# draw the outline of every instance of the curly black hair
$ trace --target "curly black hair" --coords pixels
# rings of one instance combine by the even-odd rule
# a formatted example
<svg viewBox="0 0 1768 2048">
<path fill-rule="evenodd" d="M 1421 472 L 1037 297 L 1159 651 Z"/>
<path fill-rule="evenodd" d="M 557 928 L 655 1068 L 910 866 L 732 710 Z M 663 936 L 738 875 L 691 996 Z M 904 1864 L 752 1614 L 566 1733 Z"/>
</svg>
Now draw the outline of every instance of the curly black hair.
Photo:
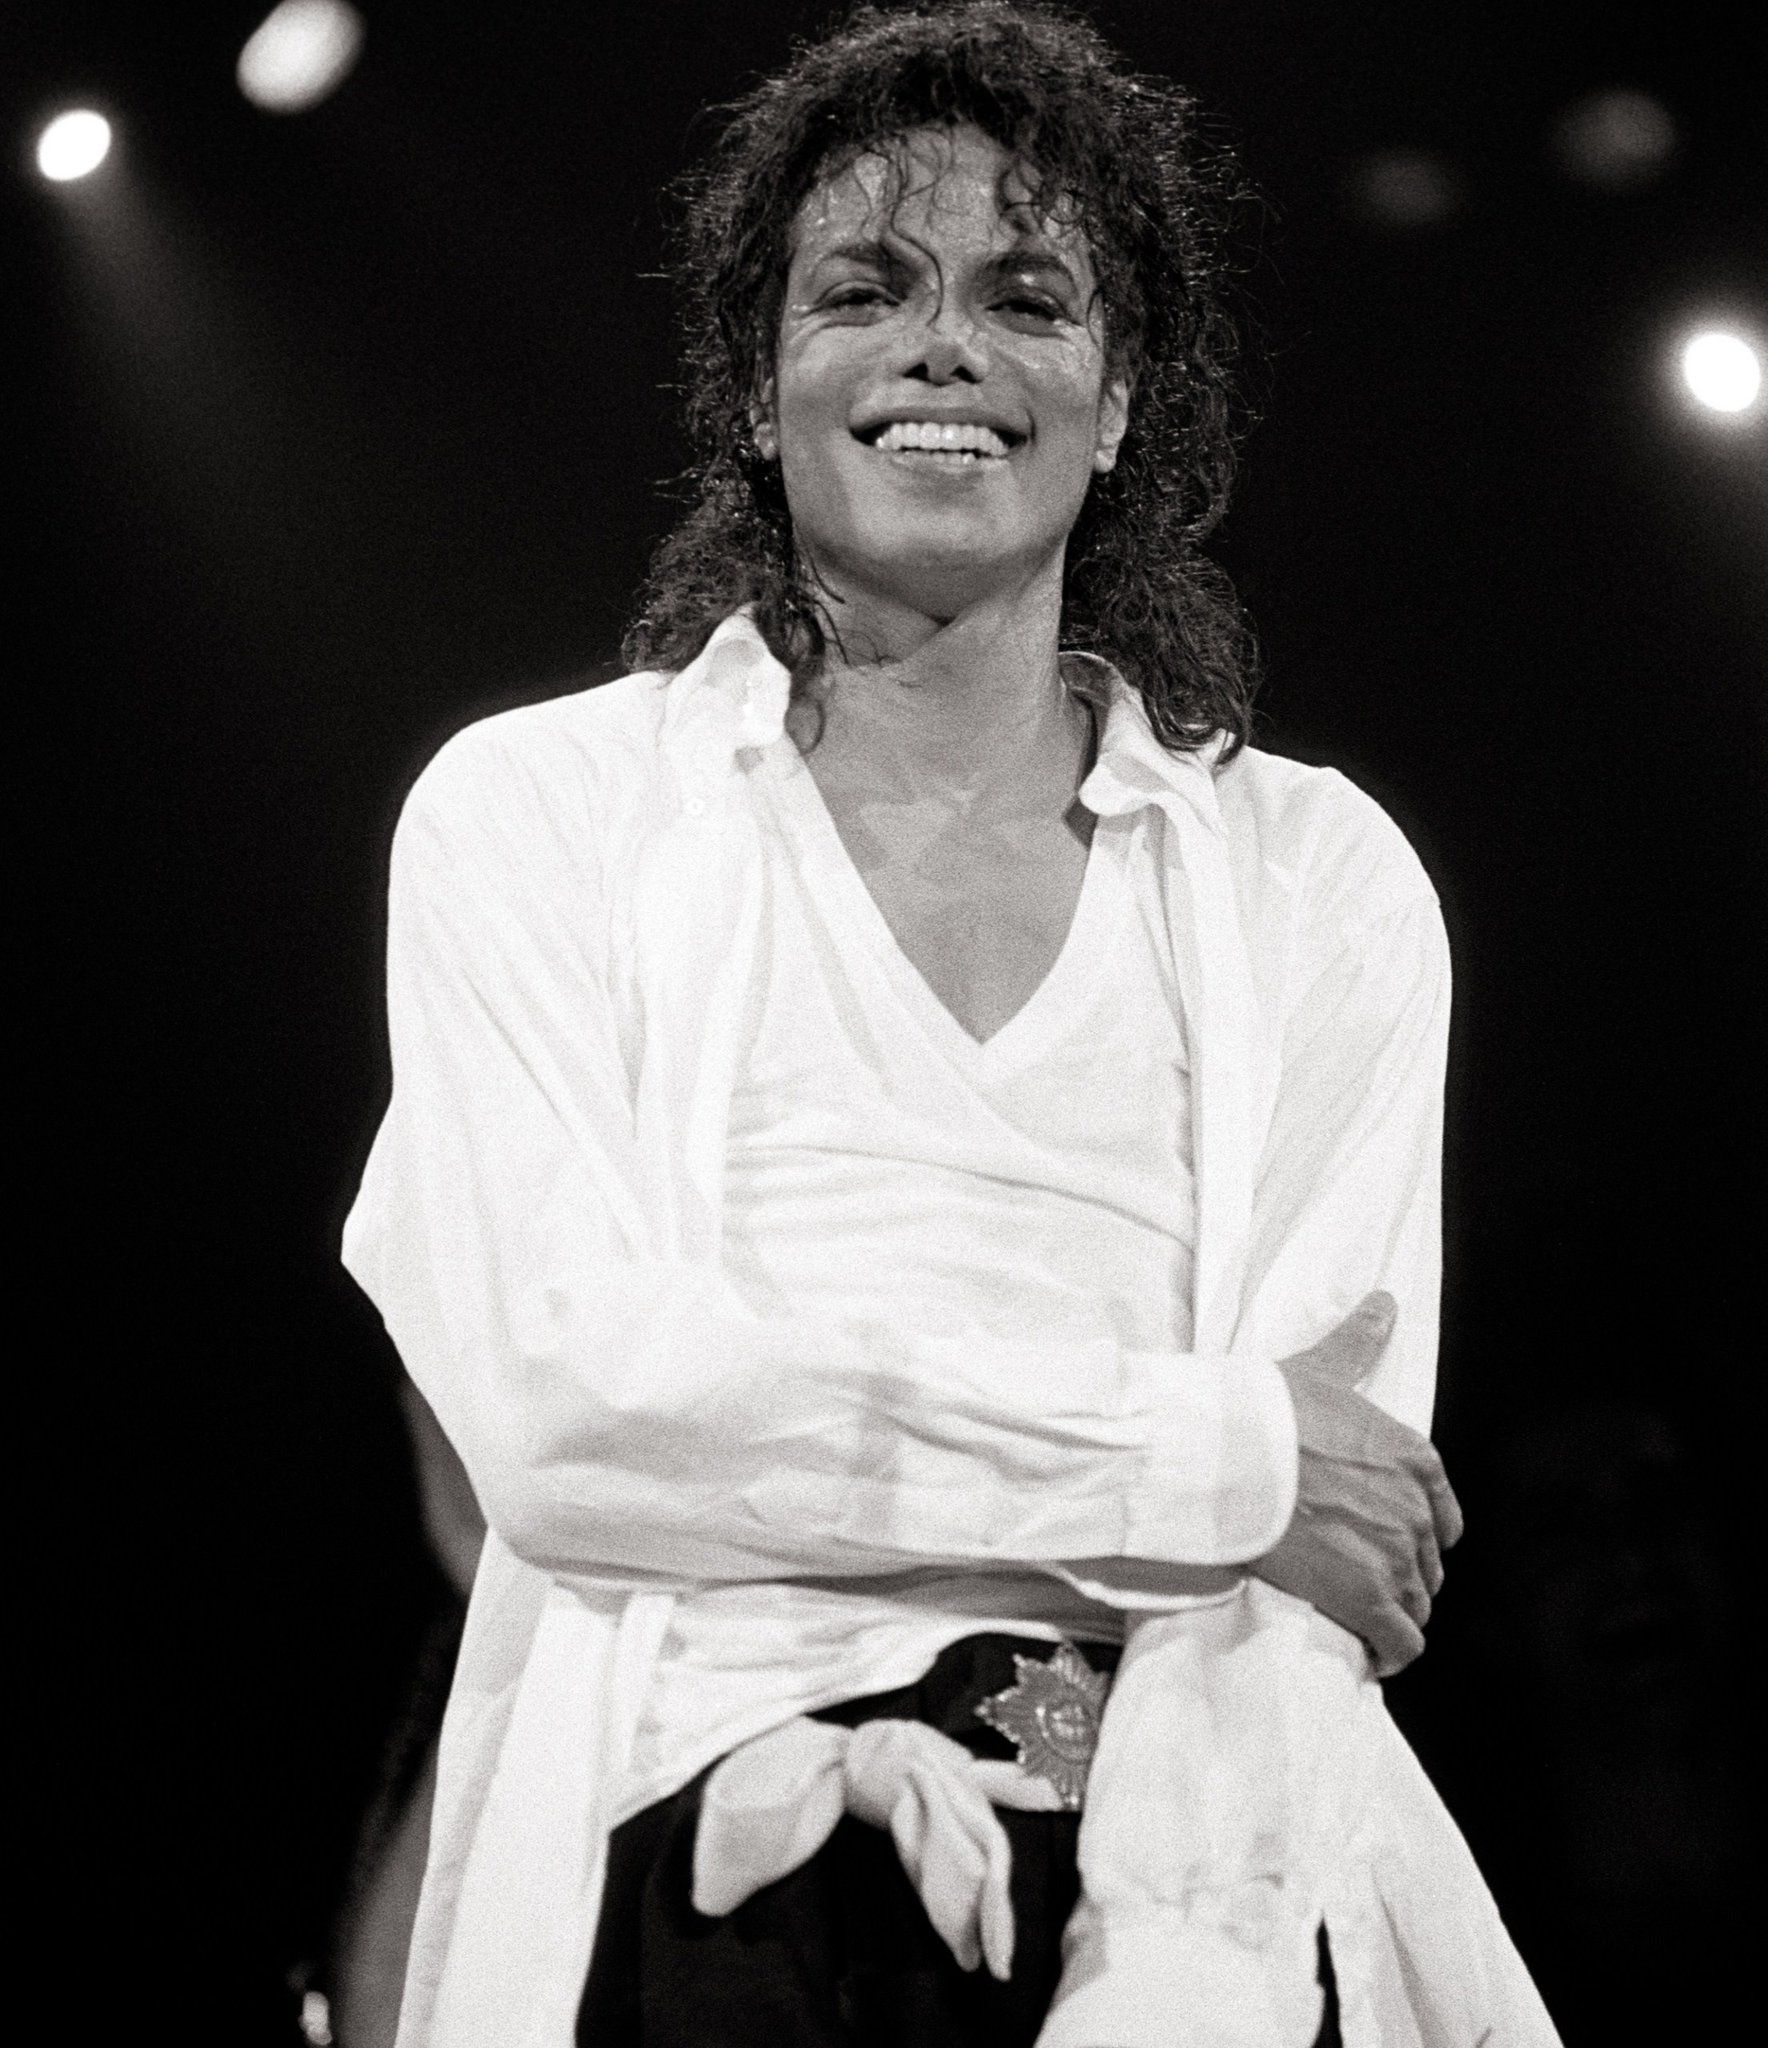
<svg viewBox="0 0 1768 2048">
<path fill-rule="evenodd" d="M 751 409 L 773 366 L 795 215 L 814 185 L 915 127 L 973 124 L 1028 170 L 1040 212 L 1080 225 L 1092 253 L 1104 320 L 1107 372 L 1133 380 L 1130 420 L 1114 470 L 1094 479 L 1067 546 L 1063 595 L 1063 644 L 1107 658 L 1140 694 L 1155 733 L 1176 752 L 1226 733 L 1228 754 L 1246 743 L 1258 670 L 1257 646 L 1227 574 L 1201 551 L 1227 507 L 1240 424 L 1228 230 L 1235 207 L 1252 197 L 1230 149 L 1207 137 L 1193 97 L 1172 83 L 1133 74 L 1089 22 L 1039 0 L 967 0 L 898 10 L 864 5 L 736 103 L 713 154 L 676 187 L 684 211 L 674 276 L 683 300 L 690 509 L 656 551 L 622 654 L 634 669 L 676 670 L 692 660 L 721 619 L 744 603 L 801 694 L 817 676 L 832 629 L 796 550 L 780 470 L 755 449 Z"/>
</svg>

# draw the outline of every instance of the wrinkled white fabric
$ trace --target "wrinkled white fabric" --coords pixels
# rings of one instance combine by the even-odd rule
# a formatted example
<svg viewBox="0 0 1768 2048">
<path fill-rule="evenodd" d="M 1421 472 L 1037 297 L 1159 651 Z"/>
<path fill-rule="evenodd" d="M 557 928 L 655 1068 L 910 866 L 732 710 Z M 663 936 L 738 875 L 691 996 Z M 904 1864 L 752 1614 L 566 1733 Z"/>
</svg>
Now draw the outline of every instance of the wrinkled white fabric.
<svg viewBox="0 0 1768 2048">
<path fill-rule="evenodd" d="M 1440 918 L 1427 879 L 1393 825 L 1341 777 L 1258 753 L 1171 755 L 1119 681 L 1086 801 L 1101 817 L 1147 808 L 1190 1063 L 1196 1212 L 1192 1350 L 904 1340 L 886 1326 L 740 1314 L 720 1273 L 722 1178 L 740 1019 L 768 908 L 749 778 L 755 750 L 778 744 L 790 679 L 740 616 L 676 677 L 640 676 L 483 722 L 448 744 L 411 793 L 395 841 L 388 943 L 394 1091 L 345 1232 L 345 1255 L 465 1463 L 490 1525 L 443 1733 L 429 1863 L 412 1944 L 399 2048 L 571 2048 L 617 1791 L 681 1588 L 961 1566 L 1045 1568 L 1118 1605 L 1163 1604 L 1144 1561 L 1232 1566 L 1274 1542 L 1294 1499 L 1294 1422 L 1275 1360 L 1315 1341 L 1376 1285 L 1396 1296 L 1400 1316 L 1370 1396 L 1420 1429 L 1428 1425 L 1435 1362 L 1441 1097 L 1449 980 Z M 1318 1773 L 1291 1782 L 1303 1802 L 1363 1799 L 1326 1886 L 1348 2048 L 1533 2048 L 1554 2038 L 1457 1835 L 1363 1678 L 1357 1715 L 1320 1732 Z M 1405 1880 L 1434 1903 L 1405 1910 L 1394 1831 L 1405 1813 Z M 1306 1643 L 1275 1665 L 1277 1688 L 1302 1683 Z"/>
<path fill-rule="evenodd" d="M 1079 1845 L 1082 1897 L 1064 1938 L 1064 1973 L 1039 2048 L 1170 2048 L 1174 2014 L 1184 2014 L 1186 2048 L 1312 2048 L 1321 2015 L 1315 1933 L 1325 1912 L 1328 1883 L 1361 1802 L 1361 1787 L 1321 1751 L 1324 1743 L 1341 1744 L 1363 1711 L 1364 1652 L 1346 1633 L 1254 1580 L 1232 1600 L 1183 1619 L 1143 1618 L 1130 1634 L 1109 1702 L 1109 1730 L 1092 1765 Z"/>
<path fill-rule="evenodd" d="M 984 1962 L 1003 1981 L 1010 1973 L 1014 1933 L 1009 1893 L 1010 1849 L 993 1807 L 1059 1812 L 1062 1804 L 1053 1787 L 1009 1762 L 975 1758 L 955 1740 L 921 1723 L 880 1717 L 851 1730 L 798 1716 L 734 1751 L 713 1771 L 702 1793 L 693 1864 L 693 1904 L 708 1916 L 732 1911 L 757 1890 L 802 1866 L 823 1846 L 844 1811 L 888 1831 L 937 1931 L 965 1970 Z"/>
<path fill-rule="evenodd" d="M 723 1267 L 732 1287 L 758 1317 L 807 1313 L 1001 1345 L 1105 1340 L 1135 1352 L 1190 1351 L 1195 1229 L 1187 1045 L 1177 1006 L 1147 808 L 1095 820 L 1072 924 L 1045 978 L 1019 1012 L 981 1044 L 957 1022 L 903 951 L 850 856 L 806 763 L 785 736 L 752 761 L 767 908 L 732 1094 L 724 1191 Z M 952 1641 L 981 1631 L 1121 1642 L 1121 1615 L 1045 1574 L 974 1567 L 892 1578 L 696 1587 L 680 1593 L 617 1805 L 622 1818 L 666 1796 L 769 1722 L 913 1682 Z M 1221 1477 L 1246 1454 L 1224 1442 Z"/>
</svg>

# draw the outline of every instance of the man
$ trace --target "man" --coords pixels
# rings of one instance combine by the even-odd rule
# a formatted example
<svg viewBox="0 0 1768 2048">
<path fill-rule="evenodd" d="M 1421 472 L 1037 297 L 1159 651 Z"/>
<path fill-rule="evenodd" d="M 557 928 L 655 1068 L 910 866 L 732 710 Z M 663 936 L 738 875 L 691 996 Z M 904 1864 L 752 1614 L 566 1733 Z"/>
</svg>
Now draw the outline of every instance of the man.
<svg viewBox="0 0 1768 2048">
<path fill-rule="evenodd" d="M 695 194 L 686 262 L 699 502 L 659 556 L 624 682 L 479 724 L 444 748 L 409 799 L 395 844 L 389 951 L 395 1092 L 347 1232 L 346 1255 L 467 1464 L 490 1526 L 443 1742 L 432 1847 L 399 2038 L 427 2043 L 1130 2043 L 1553 2040 L 1462 1846 L 1382 1712 L 1374 1678 L 1413 1657 L 1460 1517 L 1430 1445 L 1447 968 L 1435 897 L 1404 841 L 1348 783 L 1246 749 L 1250 658 L 1231 591 L 1197 551 L 1226 499 L 1230 344 L 1212 254 L 1226 171 L 1199 150 L 1186 97 L 1125 73 L 1091 30 L 1039 9 L 984 5 L 859 16 L 745 101 Z"/>
</svg>

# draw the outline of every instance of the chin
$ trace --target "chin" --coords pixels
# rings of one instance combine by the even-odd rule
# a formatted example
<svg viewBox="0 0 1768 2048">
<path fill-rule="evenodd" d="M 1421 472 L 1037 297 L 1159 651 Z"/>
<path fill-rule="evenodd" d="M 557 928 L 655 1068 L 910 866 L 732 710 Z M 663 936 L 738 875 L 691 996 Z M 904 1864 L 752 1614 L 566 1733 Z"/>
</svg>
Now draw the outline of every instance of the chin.
<svg viewBox="0 0 1768 2048">
<path fill-rule="evenodd" d="M 914 535 L 868 536 L 837 565 L 864 588 L 932 617 L 949 618 L 984 600 L 1023 584 L 1030 570 L 1050 552 L 1049 548 L 1003 547 L 999 533 L 930 536 L 923 532 Z"/>
</svg>

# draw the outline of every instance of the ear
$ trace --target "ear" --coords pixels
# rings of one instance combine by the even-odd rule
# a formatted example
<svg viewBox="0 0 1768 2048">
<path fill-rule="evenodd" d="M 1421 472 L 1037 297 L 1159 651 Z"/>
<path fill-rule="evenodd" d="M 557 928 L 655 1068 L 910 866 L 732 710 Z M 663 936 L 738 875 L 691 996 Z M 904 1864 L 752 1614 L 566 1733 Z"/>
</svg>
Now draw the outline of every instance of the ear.
<svg viewBox="0 0 1768 2048">
<path fill-rule="evenodd" d="M 1119 378 L 1108 381 L 1101 395 L 1098 428 L 1093 465 L 1095 471 L 1102 474 L 1110 471 L 1115 465 L 1118 449 L 1128 426 L 1132 388 L 1128 379 Z"/>
<path fill-rule="evenodd" d="M 771 462 L 777 459 L 779 451 L 778 433 L 774 407 L 774 380 L 770 373 L 762 382 L 749 407 L 749 421 L 752 441 L 756 451 L 763 461 Z"/>
</svg>

